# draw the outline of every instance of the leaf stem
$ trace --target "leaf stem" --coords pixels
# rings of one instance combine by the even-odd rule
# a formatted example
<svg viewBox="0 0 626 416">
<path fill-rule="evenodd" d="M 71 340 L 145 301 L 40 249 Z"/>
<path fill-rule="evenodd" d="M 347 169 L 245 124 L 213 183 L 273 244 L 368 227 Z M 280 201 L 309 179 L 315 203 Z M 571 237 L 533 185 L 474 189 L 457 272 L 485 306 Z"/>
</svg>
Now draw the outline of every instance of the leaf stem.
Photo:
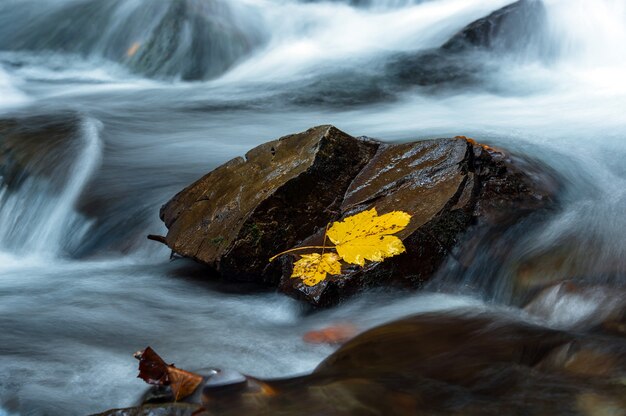
<svg viewBox="0 0 626 416">
<path fill-rule="evenodd" d="M 269 262 L 271 262 L 279 256 L 293 252 L 310 249 L 324 249 L 328 248 L 332 249 L 335 247 L 321 246 L 304 246 L 302 247 L 298 247 L 284 251 L 275 255 L 269 259 Z"/>
<path fill-rule="evenodd" d="M 330 224 L 329 222 L 326 226 L 324 236 L 322 248 L 322 257 L 323 257 L 326 247 L 327 234 Z"/>
</svg>

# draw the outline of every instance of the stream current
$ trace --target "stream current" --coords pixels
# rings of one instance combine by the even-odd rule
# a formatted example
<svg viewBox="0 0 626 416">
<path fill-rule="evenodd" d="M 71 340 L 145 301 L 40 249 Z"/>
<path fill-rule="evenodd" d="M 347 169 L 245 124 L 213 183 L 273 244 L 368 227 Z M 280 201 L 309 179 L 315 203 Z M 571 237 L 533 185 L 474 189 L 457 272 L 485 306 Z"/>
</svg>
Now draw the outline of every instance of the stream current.
<svg viewBox="0 0 626 416">
<path fill-rule="evenodd" d="M 512 2 L 505 0 L 374 0 L 370 2 L 273 0 L 188 0 L 200 11 L 203 3 L 217 5 L 222 27 L 235 27 L 237 36 L 220 37 L 223 67 L 205 66 L 201 79 L 190 79 L 190 70 L 165 60 L 156 72 L 126 65 L 139 46 L 168 16 L 169 1 L 1 0 L 0 9 L 0 97 L 0 120 L 33 116 L 72 120 L 78 136 L 52 154 L 36 154 L 30 162 L 51 172 L 47 177 L 27 177 L 17 189 L 0 181 L 0 415 L 78 415 L 133 405 L 145 386 L 137 377 L 133 352 L 148 345 L 184 369 L 201 365 L 230 368 L 264 378 L 307 373 L 333 351 L 333 347 L 305 344 L 302 334 L 338 322 L 352 322 L 362 329 L 414 313 L 465 308 L 488 310 L 529 320 L 516 303 L 509 283 L 516 260 L 566 247 L 563 263 L 596 283 L 625 285 L 626 265 L 626 7 L 624 0 L 545 0 L 546 26 L 535 33 L 537 48 L 472 54 L 467 62 L 480 62 L 477 83 L 454 83 L 437 89 L 414 86 L 395 87 L 390 82 L 397 57 L 434 49 L 471 22 Z M 321 124 L 332 124 L 354 136 L 364 135 L 394 142 L 463 135 L 542 161 L 556 171 L 564 185 L 560 208 L 540 227 L 531 227 L 515 240 L 510 263 L 496 270 L 473 267 L 451 285 L 443 272 L 425 291 L 411 294 L 380 290 L 365 293 L 333 309 L 312 313 L 296 301 L 278 293 L 203 280 L 201 269 L 184 261 L 169 262 L 169 251 L 144 236 L 166 232 L 158 217 L 159 207 L 190 182 L 259 143 Z M 595 312 L 598 301 L 561 303 L 545 326 L 569 326 Z M 180 29 L 178 51 L 194 51 L 193 29 Z"/>
</svg>

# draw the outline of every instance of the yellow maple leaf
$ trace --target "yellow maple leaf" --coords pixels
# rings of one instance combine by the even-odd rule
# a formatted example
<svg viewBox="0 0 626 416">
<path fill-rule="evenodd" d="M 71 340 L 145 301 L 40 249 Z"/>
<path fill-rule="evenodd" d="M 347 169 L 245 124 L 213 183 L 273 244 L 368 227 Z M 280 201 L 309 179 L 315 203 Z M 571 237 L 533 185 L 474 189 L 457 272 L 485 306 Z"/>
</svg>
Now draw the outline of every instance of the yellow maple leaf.
<svg viewBox="0 0 626 416">
<path fill-rule="evenodd" d="M 304 284 L 308 286 L 314 286 L 325 279 L 327 274 L 336 275 L 341 273 L 341 265 L 339 261 L 340 259 L 336 253 L 327 253 L 323 254 L 315 253 L 302 255 L 301 259 L 294 263 L 294 266 L 291 278 L 301 277 Z"/>
<path fill-rule="evenodd" d="M 404 229 L 409 223 L 411 217 L 408 213 L 401 211 L 395 211 L 379 216 L 375 208 L 368 210 L 346 218 L 340 222 L 336 222 L 327 230 L 327 237 L 335 244 L 335 248 L 339 256 L 346 262 L 363 266 L 366 260 L 379 262 L 387 258 L 407 251 L 402 242 L 398 237 L 392 235 Z"/>
</svg>

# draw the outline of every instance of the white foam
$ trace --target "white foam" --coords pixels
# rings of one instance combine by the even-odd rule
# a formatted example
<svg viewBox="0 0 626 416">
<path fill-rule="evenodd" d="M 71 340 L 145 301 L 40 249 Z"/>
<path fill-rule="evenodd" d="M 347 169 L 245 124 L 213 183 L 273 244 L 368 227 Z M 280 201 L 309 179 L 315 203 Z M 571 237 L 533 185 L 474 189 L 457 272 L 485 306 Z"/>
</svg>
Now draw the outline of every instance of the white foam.
<svg viewBox="0 0 626 416">
<path fill-rule="evenodd" d="M 16 85 L 16 81 L 5 72 L 1 66 L 0 69 L 0 110 L 20 106 L 26 104 L 30 101 L 27 95 L 22 92 Z"/>
<path fill-rule="evenodd" d="M 618 63 L 622 64 L 626 62 L 626 50 L 623 46 L 626 42 L 626 3 L 622 0 L 548 0 L 546 2 L 549 18 L 550 30 L 562 58 L 579 66 L 594 68 L 595 67 Z"/>
<path fill-rule="evenodd" d="M 272 39 L 268 47 L 226 75 L 220 82 L 229 82 L 246 80 L 283 81 L 288 77 L 306 75 L 321 68 L 339 68 L 356 64 L 355 60 L 395 51 L 406 51 L 437 47 L 467 23 L 511 2 L 507 0 L 444 0 L 412 4 L 401 2 L 407 7 L 391 8 L 356 9 L 341 3 L 315 3 L 279 2 L 268 0 L 258 0 L 253 3 L 261 10 L 264 18 L 272 29 Z"/>
</svg>

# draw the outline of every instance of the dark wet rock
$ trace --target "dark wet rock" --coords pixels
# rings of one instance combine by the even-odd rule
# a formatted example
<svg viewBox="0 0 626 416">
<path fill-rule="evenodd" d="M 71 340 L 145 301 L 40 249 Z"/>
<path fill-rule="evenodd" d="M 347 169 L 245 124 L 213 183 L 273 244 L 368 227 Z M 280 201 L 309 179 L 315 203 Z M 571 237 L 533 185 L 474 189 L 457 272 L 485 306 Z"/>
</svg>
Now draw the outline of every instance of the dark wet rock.
<svg viewBox="0 0 626 416">
<path fill-rule="evenodd" d="M 161 218 L 169 229 L 166 239 L 168 245 L 177 253 L 206 264 L 226 278 L 239 280 L 258 281 L 276 284 L 281 276 L 279 263 L 269 264 L 268 260 L 272 255 L 292 247 L 312 234 L 332 220 L 342 201 L 342 197 L 354 178 L 377 150 L 378 143 L 353 138 L 331 126 L 322 126 L 264 144 L 248 152 L 244 158 L 236 158 L 216 169 L 178 194 L 161 209 Z"/>
<path fill-rule="evenodd" d="M 394 85 L 390 84 L 383 74 L 389 71 L 375 67 L 368 72 L 361 67 L 357 70 L 345 70 L 333 72 L 309 81 L 301 80 L 291 84 L 288 92 L 279 95 L 278 99 L 282 102 L 288 102 L 301 106 L 322 106 L 326 108 L 333 107 L 344 109 L 348 107 L 366 106 L 376 102 L 391 101 L 395 98 Z M 372 67 L 369 63 L 362 66 Z"/>
<path fill-rule="evenodd" d="M 161 217 L 169 230 L 165 240 L 174 252 L 208 265 L 226 279 L 262 282 L 279 286 L 281 290 L 318 306 L 334 304 L 365 288 L 383 285 L 416 288 L 431 277 L 469 229 L 507 227 L 527 214 L 550 205 L 553 191 L 518 168 L 506 154 L 463 138 L 428 140 L 411 143 L 392 145 L 352 137 L 332 127 L 321 126 L 259 146 L 242 158 L 234 159 L 210 173 L 178 194 L 161 209 Z M 272 255 L 299 245 L 321 245 L 326 224 L 374 207 L 381 213 L 400 209 L 412 215 L 411 224 L 398 235 L 404 242 L 408 252 L 380 263 L 371 263 L 362 268 L 356 267 L 345 268 L 342 275 L 331 277 L 314 287 L 304 286 L 299 280 L 290 279 L 293 256 L 284 256 L 270 265 L 267 261 Z"/>
<path fill-rule="evenodd" d="M 547 52 L 545 43 L 546 13 L 545 6 L 541 0 L 520 0 L 471 23 L 438 48 L 416 53 L 404 53 L 391 58 L 384 69 L 392 85 L 421 87 L 425 91 L 439 92 L 442 90 L 484 86 L 489 78 L 485 75 L 498 70 L 498 66 L 493 60 L 493 54 L 516 54 L 523 59 L 529 55 L 542 56 Z"/>
<path fill-rule="evenodd" d="M 442 89 L 456 89 L 462 87 L 482 85 L 484 74 L 487 64 L 483 58 L 469 58 L 463 55 L 448 52 L 440 48 L 415 54 L 403 54 L 393 57 L 386 66 L 385 71 L 392 82 L 397 85 L 403 86 L 408 85 L 420 87 L 436 92 Z"/>
<path fill-rule="evenodd" d="M 382 64 L 378 61 L 365 61 L 360 63 L 357 70 L 342 70 L 311 81 L 299 82 L 292 92 L 281 94 L 280 98 L 298 105 L 357 106 L 374 102 L 392 101 L 406 92 L 407 88 L 418 88 L 421 94 L 435 94 L 456 93 L 460 90 L 484 88 L 500 91 L 509 87 L 495 84 L 492 74 L 500 70 L 501 64 L 497 58 L 507 53 L 509 59 L 545 58 L 550 55 L 550 46 L 546 38 L 546 11 L 542 0 L 521 0 L 497 10 L 490 14 L 469 24 L 440 46 L 432 49 L 397 53 L 390 56 Z M 361 1 L 357 6 L 368 7 L 372 3 L 368 1 Z"/>
<path fill-rule="evenodd" d="M 567 343 L 555 349 L 538 365 L 537 369 L 561 372 L 576 377 L 586 378 L 587 377 L 600 377 L 609 380 L 618 380 L 623 376 L 626 369 L 626 351 L 620 343 L 605 343 L 594 340 L 589 341 L 585 340 L 576 340 Z"/>
<path fill-rule="evenodd" d="M 262 381 L 248 377 L 248 387 L 226 394 L 206 391 L 198 403 L 209 415 L 299 415 L 306 409 L 306 414 L 341 415 L 374 415 L 475 416 L 512 414 L 547 415 L 561 414 L 580 415 L 623 414 L 626 388 L 615 375 L 624 374 L 624 347 L 619 339 L 561 332 L 484 314 L 463 311 L 455 314 L 427 314 L 405 318 L 367 331 L 348 342 L 319 365 L 312 374 L 296 378 Z M 611 371 L 579 371 L 574 356 L 593 347 L 596 351 L 611 352 L 614 361 L 593 360 Z M 132 416 L 130 408 L 126 413 L 112 413 Z M 612 409 L 613 413 L 597 412 Z"/>
<path fill-rule="evenodd" d="M 296 105 L 319 106 L 355 107 L 376 102 L 392 101 L 405 94 L 408 88 L 418 88 L 421 94 L 454 94 L 461 90 L 485 88 L 500 92 L 509 87 L 495 84 L 492 74 L 500 70 L 502 64 L 496 59 L 501 54 L 517 55 L 512 59 L 549 56 L 549 47 L 545 40 L 546 12 L 542 0 L 522 0 L 495 11 L 486 17 L 474 21 L 457 33 L 440 47 L 424 50 L 396 53 L 387 57 L 383 63 L 378 60 L 360 61 L 356 70 L 345 69 L 325 74 L 312 80 L 301 80 L 295 85 L 290 86 L 289 91 L 279 95 L 281 102 L 288 101 Z M 363 1 L 350 3 L 362 7 L 369 7 L 371 2 Z"/>
<path fill-rule="evenodd" d="M 616 397 L 598 392 L 585 392 L 578 396 L 576 401 L 578 410 L 585 416 L 603 416 L 612 415 L 621 416 L 626 415 L 626 395 L 621 397 Z"/>
<path fill-rule="evenodd" d="M 52 5 L 48 13 L 38 13 L 37 2 L 27 0 L 13 7 L 10 13 L 0 13 L 0 22 L 3 29 L 3 35 L 0 39 L 0 48 L 4 50 L 21 51 L 55 51 L 72 53 L 86 56 L 93 53 L 94 47 L 107 31 L 107 27 L 113 23 L 113 16 L 117 7 L 122 4 L 124 0 L 114 0 L 103 2 L 95 0 L 79 1 L 69 3 Z M 139 13 L 134 13 L 131 18 L 134 23 L 125 25 L 129 31 L 124 35 L 131 35 L 133 26 L 137 33 L 137 26 L 144 26 L 147 22 L 139 18 Z M 112 48 L 118 52 L 109 51 L 118 58 L 122 57 L 126 49 L 126 44 L 119 44 Z M 158 11 L 152 8 L 151 12 L 158 15 Z M 150 14 L 147 10 L 143 10 L 145 14 Z"/>
<path fill-rule="evenodd" d="M 202 410 L 198 405 L 194 405 L 183 403 L 170 403 L 166 404 L 152 405 L 148 404 L 137 407 L 124 409 L 114 409 L 92 416 L 185 416 L 202 415 L 197 411 Z"/>
<path fill-rule="evenodd" d="M 538 182 L 533 183 L 528 176 L 517 168 L 505 154 L 482 146 L 462 138 L 429 140 L 398 145 L 382 145 L 376 155 L 355 179 L 344 197 L 339 218 L 375 207 L 382 213 L 399 209 L 412 215 L 411 224 L 398 235 L 403 241 L 408 252 L 379 263 L 370 263 L 362 268 L 347 268 L 342 275 L 332 276 L 314 287 L 307 287 L 298 280 L 289 278 L 291 270 L 286 266 L 281 283 L 282 290 L 316 305 L 331 305 L 364 288 L 385 285 L 406 288 L 418 288 L 432 277 L 452 251 L 463 239 L 470 228 L 476 233 L 480 227 L 484 230 L 505 229 L 527 214 L 549 206 L 551 191 Z M 323 230 L 302 243 L 302 245 L 319 245 L 323 238 Z"/>
<path fill-rule="evenodd" d="M 516 291 L 520 292 L 540 290 L 548 286 L 565 281 L 619 282 L 626 273 L 626 261 L 623 256 L 607 253 L 607 247 L 610 251 L 610 246 L 605 243 L 597 230 L 590 230 L 583 235 L 566 235 L 553 242 L 524 254 L 516 264 L 514 282 Z"/>
<path fill-rule="evenodd" d="M 46 180 L 53 186 L 59 187 L 67 181 L 69 172 L 57 168 L 73 158 L 80 147 L 81 121 L 78 115 L 71 112 L 53 115 L 9 118 L 0 120 L 0 176 L 1 182 L 10 188 L 18 188 L 27 178 L 36 177 Z"/>
<path fill-rule="evenodd" d="M 106 58 L 126 66 L 136 73 L 157 78 L 180 78 L 186 80 L 199 80 L 213 78 L 223 73 L 265 41 L 265 36 L 259 20 L 255 18 L 251 9 L 246 12 L 250 20 L 241 21 L 230 2 L 219 0 L 180 0 L 128 2 L 124 0 L 82 0 L 51 5 L 48 13 L 37 13 L 37 2 L 26 0 L 21 4 L 11 7 L 11 13 L 3 13 L 0 5 L 0 25 L 3 29 L 3 35 L 0 39 L 0 49 L 13 51 L 62 52 L 88 57 Z"/>
<path fill-rule="evenodd" d="M 457 315 L 429 314 L 406 318 L 365 332 L 344 345 L 316 368 L 316 374 L 345 374 L 380 377 L 394 374 L 407 379 L 413 374 L 471 388 L 482 384 L 479 380 L 489 367 L 496 367 L 503 363 L 514 363 L 521 366 L 534 367 L 549 352 L 566 342 L 568 337 L 559 332 L 530 325 L 503 321 L 499 322 L 486 315 L 474 315 L 468 311 L 470 317 L 462 317 Z"/>
<path fill-rule="evenodd" d="M 626 336 L 626 309 L 624 309 L 621 314 L 613 318 L 607 319 L 602 322 L 602 329 L 610 333 L 619 334 L 617 335 Z"/>
<path fill-rule="evenodd" d="M 153 77 L 164 77 L 178 76 L 185 80 L 198 80 L 212 78 L 223 73 L 236 62 L 249 53 L 264 40 L 261 33 L 250 33 L 250 27 L 239 27 L 231 9 L 227 3 L 214 0 L 172 0 L 168 9 L 147 40 L 138 46 L 137 52 L 128 60 L 128 65 L 135 71 Z"/>
<path fill-rule="evenodd" d="M 487 16 L 471 23 L 455 35 L 442 46 L 443 50 L 453 52 L 465 51 L 469 49 L 487 49 L 500 52 L 517 52 L 537 46 L 541 39 L 546 25 L 546 11 L 542 0 L 520 0 L 494 12 Z"/>
</svg>

